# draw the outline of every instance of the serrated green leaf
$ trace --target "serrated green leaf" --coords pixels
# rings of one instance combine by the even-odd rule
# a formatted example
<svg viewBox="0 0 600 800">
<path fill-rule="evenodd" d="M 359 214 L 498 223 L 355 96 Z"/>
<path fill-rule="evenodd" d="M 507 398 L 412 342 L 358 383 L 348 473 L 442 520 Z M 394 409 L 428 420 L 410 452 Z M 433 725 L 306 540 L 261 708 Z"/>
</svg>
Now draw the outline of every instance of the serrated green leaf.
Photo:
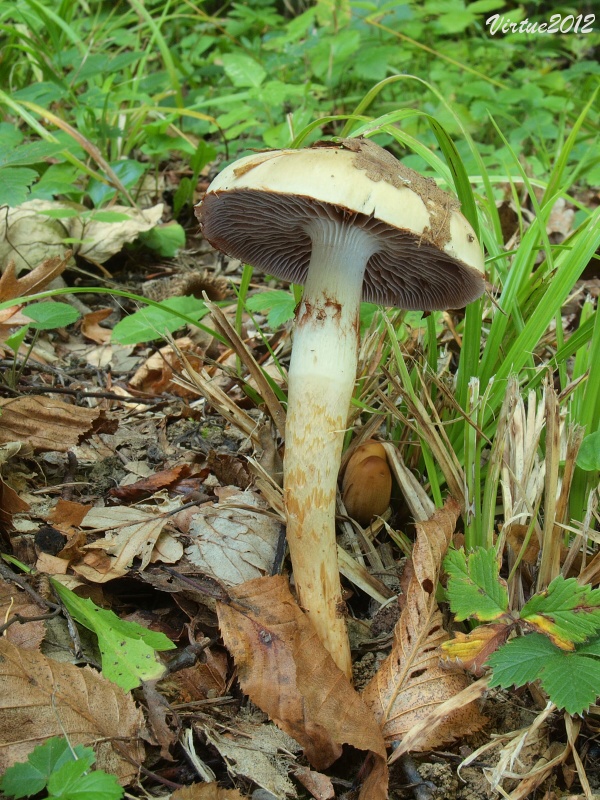
<svg viewBox="0 0 600 800">
<path fill-rule="evenodd" d="M 121 344 L 136 344 L 148 342 L 164 337 L 166 333 L 172 333 L 182 327 L 185 323 L 181 318 L 170 311 L 172 309 L 184 314 L 198 321 L 209 312 L 203 301 L 193 297 L 172 297 L 160 302 L 160 308 L 153 306 L 144 307 L 117 323 L 112 332 L 112 338 Z"/>
<path fill-rule="evenodd" d="M 38 163 L 49 157 L 56 156 L 64 149 L 64 144 L 38 141 L 22 145 L 15 148 L 0 148 L 0 167 L 8 166 L 25 165 Z"/>
<path fill-rule="evenodd" d="M 72 306 L 64 303 L 49 300 L 41 303 L 32 303 L 22 312 L 33 321 L 28 325 L 32 328 L 40 330 L 48 330 L 65 327 L 75 322 L 80 317 L 80 313 Z"/>
<path fill-rule="evenodd" d="M 567 650 L 573 650 L 576 643 L 581 643 L 600 632 L 600 589 L 593 589 L 589 586 L 579 584 L 575 578 L 566 579 L 559 575 L 545 591 L 534 595 L 525 605 L 521 611 L 521 619 L 535 629 L 547 635 L 557 647 Z"/>
<path fill-rule="evenodd" d="M 51 774 L 76 757 L 82 760 L 87 769 L 95 762 L 95 756 L 93 750 L 80 745 L 72 749 L 66 739 L 62 737 L 52 737 L 43 744 L 36 747 L 29 755 L 27 761 L 15 764 L 7 769 L 0 780 L 0 788 L 5 794 L 16 798 L 20 798 L 34 795 L 41 791 L 49 781 Z"/>
<path fill-rule="evenodd" d="M 600 638 L 579 647 L 573 652 L 567 652 L 557 647 L 543 634 L 534 633 L 510 641 L 494 653 L 487 661 L 493 672 L 490 685 L 503 687 L 520 686 L 539 680 L 550 698 L 559 708 L 564 708 L 569 714 L 580 714 L 595 702 L 600 692 Z"/>
<path fill-rule="evenodd" d="M 123 797 L 124 791 L 118 782 L 117 778 L 102 771 L 94 771 L 80 777 L 73 785 L 67 786 L 63 789 L 50 795 L 47 799 L 59 798 L 62 800 L 119 800 Z"/>
<path fill-rule="evenodd" d="M 294 317 L 296 302 L 294 296 L 289 292 L 282 290 L 270 290 L 255 294 L 247 299 L 247 306 L 250 311 L 268 312 L 267 321 L 269 327 L 276 329 Z"/>
<path fill-rule="evenodd" d="M 486 663 L 493 671 L 493 676 L 490 685 L 505 688 L 524 685 L 537 679 L 547 659 L 551 657 L 557 652 L 557 648 L 552 644 L 548 638 L 540 634 L 532 634 L 511 640 L 492 654 Z"/>
<path fill-rule="evenodd" d="M 34 170 L 24 167 L 0 168 L 0 206 L 17 207 L 27 200 L 29 193 L 29 186 L 35 182 L 38 177 L 38 173 Z"/>
<path fill-rule="evenodd" d="M 478 548 L 467 556 L 462 549 L 449 552 L 444 561 L 444 567 L 449 575 L 447 590 L 450 606 L 458 621 L 471 617 L 483 622 L 494 621 L 508 612 L 508 595 L 505 582 L 499 575 L 495 549 Z"/>
<path fill-rule="evenodd" d="M 123 621 L 111 611 L 97 607 L 90 599 L 82 599 L 55 579 L 50 578 L 52 585 L 67 609 L 76 621 L 96 634 L 102 658 L 102 674 L 128 692 L 139 685 L 141 681 L 156 679 L 164 675 L 164 667 L 156 658 L 156 651 L 173 649 L 175 646 L 163 633 L 151 631 L 133 622 Z"/>
</svg>

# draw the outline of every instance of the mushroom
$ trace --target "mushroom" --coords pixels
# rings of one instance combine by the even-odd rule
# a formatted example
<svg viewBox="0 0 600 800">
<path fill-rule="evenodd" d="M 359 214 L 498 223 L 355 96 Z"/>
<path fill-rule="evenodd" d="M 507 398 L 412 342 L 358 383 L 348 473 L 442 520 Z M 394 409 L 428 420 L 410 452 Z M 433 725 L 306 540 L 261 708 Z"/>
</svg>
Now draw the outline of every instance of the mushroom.
<svg viewBox="0 0 600 800">
<path fill-rule="evenodd" d="M 367 139 L 343 139 L 339 143 L 323 142 L 307 149 L 271 151 L 250 155 L 226 167 L 214 180 L 196 211 L 205 238 L 217 249 L 283 279 L 306 286 L 297 311 L 289 375 L 284 467 L 284 496 L 287 520 L 287 537 L 299 600 L 338 667 L 351 678 L 351 659 L 337 564 L 335 525 L 336 487 L 347 417 L 356 377 L 361 299 L 387 306 L 426 310 L 461 308 L 484 293 L 483 255 L 473 230 L 459 210 L 459 203 L 430 180 L 399 163 L 391 154 Z"/>
</svg>

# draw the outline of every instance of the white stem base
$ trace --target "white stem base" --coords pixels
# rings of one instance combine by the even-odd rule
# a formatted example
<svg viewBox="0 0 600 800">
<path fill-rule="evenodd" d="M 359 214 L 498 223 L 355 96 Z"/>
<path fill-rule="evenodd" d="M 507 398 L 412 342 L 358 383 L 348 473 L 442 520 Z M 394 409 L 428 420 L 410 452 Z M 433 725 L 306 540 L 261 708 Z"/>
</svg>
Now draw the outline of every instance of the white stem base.
<svg viewBox="0 0 600 800">
<path fill-rule="evenodd" d="M 356 376 L 360 301 L 365 266 L 373 250 L 372 240 L 365 231 L 329 220 L 314 222 L 310 232 L 313 243 L 312 257 L 303 299 L 298 310 L 290 370 L 284 465 L 284 487 L 287 521 L 287 536 L 300 603 L 308 614 L 321 640 L 339 667 L 350 679 L 352 672 L 350 651 L 345 620 L 345 606 L 341 597 L 335 535 L 335 508 L 337 481 L 347 417 Z"/>
</svg>

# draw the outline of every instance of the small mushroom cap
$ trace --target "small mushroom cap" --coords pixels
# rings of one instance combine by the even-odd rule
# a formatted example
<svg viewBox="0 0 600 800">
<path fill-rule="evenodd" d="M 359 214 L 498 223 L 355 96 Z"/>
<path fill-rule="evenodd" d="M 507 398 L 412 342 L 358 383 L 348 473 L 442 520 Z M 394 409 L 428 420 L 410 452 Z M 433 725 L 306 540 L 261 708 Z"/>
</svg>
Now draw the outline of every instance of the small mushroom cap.
<svg viewBox="0 0 600 800">
<path fill-rule="evenodd" d="M 461 308 L 484 292 L 484 258 L 473 229 L 460 212 L 460 204 L 433 181 L 402 165 L 387 151 L 367 139 L 347 139 L 337 144 L 325 142 L 306 149 L 271 151 L 248 156 L 228 166 L 212 182 L 205 197 L 196 210 L 205 237 L 216 249 L 293 283 L 305 283 L 311 253 L 310 222 L 319 216 L 337 220 L 340 224 L 360 226 L 375 238 L 378 246 L 366 265 L 363 287 L 363 300 L 388 306 L 426 310 Z"/>
</svg>

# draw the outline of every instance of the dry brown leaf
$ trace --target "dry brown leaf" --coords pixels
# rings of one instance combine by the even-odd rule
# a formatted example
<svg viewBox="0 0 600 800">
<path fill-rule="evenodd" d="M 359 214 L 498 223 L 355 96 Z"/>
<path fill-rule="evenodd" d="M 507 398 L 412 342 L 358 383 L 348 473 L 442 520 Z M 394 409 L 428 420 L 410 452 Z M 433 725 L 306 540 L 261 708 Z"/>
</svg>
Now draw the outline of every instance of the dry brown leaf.
<svg viewBox="0 0 600 800">
<path fill-rule="evenodd" d="M 0 476 L 0 524 L 6 529 L 11 528 L 13 515 L 15 514 L 29 511 L 29 505 L 23 500 L 19 496 L 15 490 L 3 481 Z"/>
<path fill-rule="evenodd" d="M 444 664 L 452 669 L 454 663 L 459 668 L 470 672 L 479 678 L 485 672 L 484 665 L 488 658 L 499 646 L 505 642 L 513 627 L 509 624 L 497 623 L 477 626 L 470 634 L 465 634 L 459 631 L 454 631 L 454 637 L 441 645 L 444 656 Z"/>
<path fill-rule="evenodd" d="M 333 800 L 335 797 L 335 792 L 330 778 L 322 773 L 317 772 L 306 767 L 299 766 L 292 772 L 298 781 L 307 789 L 315 800 Z"/>
<path fill-rule="evenodd" d="M 160 203 L 143 211 L 134 208 L 117 205 L 111 206 L 110 211 L 126 215 L 127 219 L 120 222 L 101 222 L 88 215 L 89 210 L 74 203 L 70 204 L 37 199 L 28 201 L 15 208 L 10 208 L 0 218 L 0 266 L 14 259 L 17 274 L 47 260 L 49 255 L 60 259 L 66 256 L 67 247 L 63 241 L 67 237 L 77 241 L 69 248 L 79 255 L 95 263 L 103 263 L 121 250 L 125 243 L 134 241 L 142 232 L 150 230 L 157 225 L 161 218 L 164 205 Z M 60 219 L 52 219 L 44 212 L 62 210 L 79 210 L 81 214 Z"/>
<path fill-rule="evenodd" d="M 79 668 L 67 663 L 58 663 L 37 652 L 18 648 L 0 637 L 0 773 L 17 761 L 24 761 L 33 748 L 54 736 L 66 736 L 73 746 L 80 744 L 94 746 L 97 754 L 97 767 L 117 776 L 121 783 L 126 784 L 135 778 L 138 771 L 135 765 L 143 762 L 144 750 L 140 737 L 145 733 L 143 715 L 129 694 L 88 667 Z"/>
<path fill-rule="evenodd" d="M 218 603 L 218 615 L 224 641 L 234 658 L 243 690 L 276 724 L 301 744 L 309 761 L 318 769 L 324 769 L 339 757 L 343 743 L 374 753 L 377 766 L 382 770 L 377 789 L 372 791 L 368 800 L 378 800 L 386 797 L 387 775 L 385 768 L 385 747 L 380 730 L 372 714 L 320 642 L 312 626 L 293 599 L 286 579 L 281 576 L 256 579 L 229 590 L 231 604 Z"/>
<path fill-rule="evenodd" d="M 0 578 L 0 625 L 4 624 L 12 617 L 18 615 L 22 618 L 36 617 L 48 613 L 47 609 L 36 605 L 28 595 L 13 584 Z M 25 650 L 39 650 L 41 643 L 44 638 L 46 629 L 43 621 L 39 620 L 20 623 L 18 622 L 11 624 L 2 635 L 7 640 L 14 645 Z"/>
<path fill-rule="evenodd" d="M 190 561 L 206 573 L 229 585 L 236 585 L 270 573 L 272 568 L 282 528 L 280 523 L 260 512 L 267 506 L 254 493 L 238 491 L 228 497 L 226 503 L 222 502 L 211 507 L 203 507 L 193 518 L 189 528 L 192 543 L 185 551 Z"/>
<path fill-rule="evenodd" d="M 0 303 L 5 301 L 41 291 L 64 271 L 72 255 L 71 251 L 67 251 L 63 257 L 48 258 L 22 277 L 17 279 L 14 261 L 10 261 L 0 278 Z"/>
<path fill-rule="evenodd" d="M 81 332 L 84 337 L 100 345 L 106 344 L 110 341 L 112 334 L 110 329 L 101 327 L 100 323 L 107 318 L 113 313 L 113 309 L 109 308 L 103 308 L 84 315 L 81 322 Z"/>
<path fill-rule="evenodd" d="M 395 627 L 392 651 L 364 691 L 363 698 L 381 724 L 386 742 L 397 742 L 433 709 L 456 695 L 469 684 L 467 675 L 448 672 L 440 664 L 440 645 L 449 639 L 435 597 L 442 561 L 461 511 L 457 502 L 451 499 L 427 521 L 417 523 L 417 536 L 412 555 L 413 572 L 406 592 L 405 603 L 399 620 Z M 413 750 L 428 750 L 438 745 L 479 729 L 486 722 L 472 703 L 448 716 L 435 727 L 429 726 L 413 745 Z"/>
<path fill-rule="evenodd" d="M 47 517 L 47 521 L 54 527 L 69 537 L 75 535 L 75 529 L 80 526 L 87 513 L 91 510 L 92 506 L 66 500 L 60 498 Z"/>
<path fill-rule="evenodd" d="M 102 583 L 126 575 L 136 557 L 141 559 L 140 571 L 145 569 L 154 558 L 174 563 L 183 555 L 183 546 L 162 529 L 170 520 L 165 513 L 156 514 L 139 508 L 114 507 L 114 508 L 93 508 L 84 519 L 81 525 L 98 529 L 114 529 L 114 533 L 85 546 L 86 551 L 106 551 L 107 557 L 98 559 L 95 552 L 91 553 L 92 558 L 84 558 L 84 562 L 73 566 L 75 572 L 96 583 Z"/>
<path fill-rule="evenodd" d="M 179 789 L 170 795 L 171 800 L 246 800 L 246 796 L 242 795 L 238 790 L 224 789 L 220 788 L 217 783 L 201 784 L 196 783 Z"/>
<path fill-rule="evenodd" d="M 189 477 L 190 473 L 190 467 L 186 464 L 182 464 L 171 468 L 159 471 L 132 483 L 112 489 L 108 493 L 110 497 L 115 498 L 123 502 L 131 503 L 136 502 L 153 494 L 164 489 L 172 489 L 176 486 L 183 480 Z"/>
<path fill-rule="evenodd" d="M 0 412 L 2 416 L 2 426 L 0 426 L 0 444 L 15 441 L 28 442 L 36 451 L 54 451 L 65 452 L 94 433 L 110 433 L 116 431 L 117 421 L 108 421 L 103 411 L 71 405 L 52 398 L 28 396 L 0 400 Z"/>
<path fill-rule="evenodd" d="M 134 389 L 145 393 L 158 395 L 167 391 L 182 397 L 195 396 L 197 392 L 172 381 L 174 375 L 182 372 L 183 367 L 181 362 L 180 353 L 184 352 L 187 360 L 194 369 L 200 369 L 203 363 L 202 352 L 190 337 L 182 337 L 174 341 L 173 345 L 167 345 L 151 355 L 135 373 L 130 381 L 130 386 Z"/>
<path fill-rule="evenodd" d="M 252 719 L 245 719 L 240 714 L 224 734 L 210 723 L 202 724 L 202 731 L 207 740 L 219 753 L 226 763 L 228 772 L 232 777 L 249 779 L 277 798 L 297 797 L 296 789 L 288 777 L 290 762 L 289 753 L 299 749 L 297 744 L 288 736 L 271 722 L 256 721 Z"/>
</svg>

